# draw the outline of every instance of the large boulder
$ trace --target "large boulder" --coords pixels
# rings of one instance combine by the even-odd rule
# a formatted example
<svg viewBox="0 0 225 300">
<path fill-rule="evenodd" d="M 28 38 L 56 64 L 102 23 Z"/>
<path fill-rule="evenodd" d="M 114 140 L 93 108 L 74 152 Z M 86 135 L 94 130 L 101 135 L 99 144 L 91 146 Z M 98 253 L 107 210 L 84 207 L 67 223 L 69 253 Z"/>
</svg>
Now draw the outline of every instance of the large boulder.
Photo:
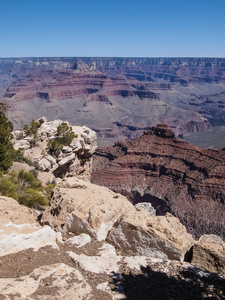
<svg viewBox="0 0 225 300">
<path fill-rule="evenodd" d="M 105 240 L 108 233 L 125 212 L 130 211 L 136 212 L 134 207 L 124 196 L 116 194 L 107 188 L 102 187 L 80 180 L 75 177 L 70 177 L 62 180 L 57 186 L 54 191 L 54 194 L 51 200 L 50 205 L 43 214 L 41 221 L 44 224 L 48 224 L 57 230 L 68 232 L 73 232 L 77 234 L 85 232 L 96 238 L 98 240 Z"/>
<path fill-rule="evenodd" d="M 225 242 L 219 237 L 215 235 L 204 235 L 200 237 L 199 241 L 195 243 L 193 250 L 193 256 L 192 263 L 197 266 L 201 268 L 203 268 L 211 272 L 221 273 L 221 274 L 225 275 Z"/>
<path fill-rule="evenodd" d="M 168 213 L 166 216 L 149 216 L 147 211 L 137 211 L 134 213 L 129 211 L 115 227 L 110 232 L 107 238 L 107 241 L 113 244 L 123 252 L 136 255 L 141 255 L 163 259 L 168 259 L 184 261 L 186 258 L 189 251 L 194 244 L 194 240 L 191 235 L 187 233 L 186 229 L 177 218 Z"/>
</svg>

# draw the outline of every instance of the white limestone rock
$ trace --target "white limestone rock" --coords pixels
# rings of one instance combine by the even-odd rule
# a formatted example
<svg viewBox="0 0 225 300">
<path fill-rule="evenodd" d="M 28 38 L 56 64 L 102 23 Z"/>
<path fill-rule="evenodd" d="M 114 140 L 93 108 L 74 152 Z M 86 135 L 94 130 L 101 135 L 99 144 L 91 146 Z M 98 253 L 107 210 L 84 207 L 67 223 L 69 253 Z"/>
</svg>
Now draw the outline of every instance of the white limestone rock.
<svg viewBox="0 0 225 300">
<path fill-rule="evenodd" d="M 57 241 L 61 234 L 54 231 L 48 226 L 42 227 L 37 223 L 35 218 L 29 209 L 23 205 L 19 205 L 17 201 L 13 199 L 8 197 L 0 196 L 0 217 L 1 221 L 0 226 L 0 257 L 9 254 L 14 253 L 31 248 L 36 251 L 42 247 L 47 246 L 51 246 L 57 248 Z"/>
<path fill-rule="evenodd" d="M 221 274 L 225 275 L 225 243 L 219 236 L 213 235 L 208 235 L 204 234 L 206 235 L 201 236 L 199 240 L 195 243 L 193 250 L 193 258 L 192 260 L 193 264 L 200 268 L 206 269 L 207 270 L 211 272 L 221 273 Z"/>
<path fill-rule="evenodd" d="M 66 242 L 70 244 L 75 245 L 79 248 L 82 247 L 88 243 L 91 242 L 91 237 L 87 234 L 82 233 L 82 234 L 73 237 L 68 239 Z"/>
<path fill-rule="evenodd" d="M 112 272 L 116 272 L 116 274 L 119 270 L 119 266 L 118 263 L 119 263 L 122 257 L 121 256 L 117 256 L 114 247 L 111 245 L 105 245 L 99 252 L 97 256 L 88 256 L 83 254 L 79 255 L 71 251 L 68 252 L 69 256 L 76 262 L 77 262 L 82 269 L 93 273 L 102 273 L 111 274 Z"/>
<path fill-rule="evenodd" d="M 186 228 L 182 225 L 178 219 L 169 214 L 165 216 L 148 216 L 148 211 L 137 211 L 134 213 L 129 211 L 122 219 L 110 232 L 107 238 L 108 241 L 122 251 L 129 251 L 129 254 L 137 255 L 141 255 L 163 259 L 168 259 L 184 261 L 185 255 L 191 248 L 194 244 L 194 240 L 191 235 L 187 233 Z"/>
<path fill-rule="evenodd" d="M 26 233 L 24 234 L 22 229 L 20 233 L 2 234 L 2 232 L 0 232 L 0 256 L 2 256 L 13 253 L 32 248 L 36 251 L 42 247 L 47 246 L 51 246 L 55 248 L 58 248 L 56 241 L 57 239 L 57 233 L 48 226 L 42 227 L 32 227 L 31 225 L 32 232 Z M 9 224 L 13 231 L 14 226 L 18 228 L 18 225 L 13 224 Z M 29 227 L 29 225 L 24 223 L 24 227 Z M 23 226 L 19 228 L 23 229 Z"/>
<path fill-rule="evenodd" d="M 40 162 L 38 162 L 40 167 L 45 171 L 46 171 L 50 170 L 51 166 L 51 165 L 50 161 L 45 158 L 43 158 L 38 161 Z"/>
<path fill-rule="evenodd" d="M 127 211 L 136 211 L 134 207 L 124 196 L 116 194 L 107 188 L 99 186 L 80 180 L 75 177 L 70 177 L 62 180 L 56 188 L 55 188 L 53 197 L 50 202 L 50 206 L 45 211 L 41 220 L 43 224 L 48 224 L 60 231 L 73 232 L 78 235 L 81 231 L 89 234 L 93 237 L 100 241 L 105 239 L 108 233 L 117 221 Z"/>
<path fill-rule="evenodd" d="M 74 160 L 76 156 L 75 153 L 73 153 L 70 155 L 65 157 L 58 161 L 58 165 L 61 166 L 66 165 L 64 164 L 72 163 Z"/>
</svg>

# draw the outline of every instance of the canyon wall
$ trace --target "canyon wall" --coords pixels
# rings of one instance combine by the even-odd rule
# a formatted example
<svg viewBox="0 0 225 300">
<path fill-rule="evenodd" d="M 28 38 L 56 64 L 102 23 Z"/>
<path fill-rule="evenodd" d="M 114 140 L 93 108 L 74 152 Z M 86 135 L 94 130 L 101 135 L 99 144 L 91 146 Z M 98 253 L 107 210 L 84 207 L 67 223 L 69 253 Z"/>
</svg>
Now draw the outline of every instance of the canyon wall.
<svg viewBox="0 0 225 300">
<path fill-rule="evenodd" d="M 144 130 L 161 122 L 168 123 L 177 136 L 198 133 L 209 133 L 219 126 L 221 132 L 225 132 L 225 59 L 214 58 L 24 58 L 20 59 L 0 59 L 0 101 L 6 103 L 8 110 L 7 116 L 13 121 L 15 129 L 21 128 L 25 123 L 29 123 L 33 119 L 37 119 L 45 115 L 49 120 L 60 119 L 69 121 L 72 125 L 85 124 L 97 132 L 100 145 L 112 145 L 115 141 L 133 138 L 140 136 Z M 211 144 L 209 140 L 207 147 L 215 147 L 216 141 Z"/>
<path fill-rule="evenodd" d="M 143 202 L 150 202 L 155 208 L 158 214 L 164 214 L 169 211 L 185 219 L 189 213 L 191 219 L 197 214 L 198 222 L 204 213 L 208 223 L 216 219 L 215 213 L 224 210 L 225 194 L 225 168 L 224 164 L 225 154 L 225 150 L 203 150 L 187 143 L 180 139 L 175 138 L 173 131 L 165 124 L 161 124 L 146 131 L 144 135 L 136 139 L 122 142 L 117 142 L 114 146 L 97 150 L 94 156 L 94 167 L 91 179 L 93 183 L 106 186 L 114 191 L 127 196 L 132 203 Z M 216 230 L 221 231 L 224 227 L 220 224 Z M 220 217 L 224 223 L 224 213 Z"/>
</svg>

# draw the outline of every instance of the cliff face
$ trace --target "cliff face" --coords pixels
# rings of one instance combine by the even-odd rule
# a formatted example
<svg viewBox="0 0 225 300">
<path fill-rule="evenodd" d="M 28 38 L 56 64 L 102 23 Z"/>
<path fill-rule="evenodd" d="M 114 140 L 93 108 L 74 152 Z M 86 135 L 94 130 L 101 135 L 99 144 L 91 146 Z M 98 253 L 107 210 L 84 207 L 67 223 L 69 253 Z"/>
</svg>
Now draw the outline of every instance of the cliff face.
<svg viewBox="0 0 225 300">
<path fill-rule="evenodd" d="M 8 106 L 8 116 L 13 122 L 15 128 L 19 128 L 33 119 L 37 119 L 44 115 L 50 120 L 59 119 L 66 120 L 73 124 L 84 124 L 98 132 L 99 144 L 112 144 L 117 140 L 122 140 L 126 138 L 134 138 L 141 135 L 145 129 L 162 122 L 168 123 L 173 129 L 176 135 L 181 134 L 200 132 L 208 132 L 212 126 L 224 126 L 225 106 L 225 59 L 188 58 L 56 58 L 30 58 L 26 59 L 0 59 L 0 100 Z"/>
<path fill-rule="evenodd" d="M 132 203 L 143 202 L 151 202 L 153 206 L 157 209 L 159 214 L 164 214 L 167 210 L 179 215 L 185 210 L 188 211 L 190 205 L 194 207 L 194 213 L 203 206 L 202 215 L 204 208 L 209 206 L 213 203 L 218 203 L 224 204 L 225 196 L 225 168 L 224 164 L 225 156 L 225 151 L 203 150 L 193 146 L 179 139 L 174 138 L 174 133 L 165 124 L 161 124 L 146 131 L 144 135 L 134 140 L 116 143 L 115 146 L 97 150 L 94 160 L 94 168 L 91 179 L 93 183 L 106 186 L 114 191 L 119 192 L 127 196 Z M 210 216 L 207 216 L 209 222 Z"/>
</svg>

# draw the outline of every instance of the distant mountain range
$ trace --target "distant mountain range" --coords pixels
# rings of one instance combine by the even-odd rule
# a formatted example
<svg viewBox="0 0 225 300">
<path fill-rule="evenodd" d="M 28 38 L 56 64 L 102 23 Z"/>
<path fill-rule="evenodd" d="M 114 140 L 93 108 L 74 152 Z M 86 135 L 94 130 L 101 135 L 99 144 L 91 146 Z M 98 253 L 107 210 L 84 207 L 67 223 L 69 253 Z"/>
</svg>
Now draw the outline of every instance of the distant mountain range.
<svg viewBox="0 0 225 300">
<path fill-rule="evenodd" d="M 33 120 L 45 115 L 49 120 L 59 119 L 67 120 L 72 124 L 85 124 L 97 132 L 99 145 L 111 145 L 117 140 L 131 139 L 140 135 L 148 128 L 161 122 L 166 123 L 172 128 L 176 135 L 182 137 L 190 142 L 202 147 L 217 148 L 225 148 L 225 59 L 219 58 L 10 58 L 0 59 L 0 101 L 6 104 L 8 108 L 7 116 L 14 124 L 14 129 L 19 128 Z"/>
</svg>

